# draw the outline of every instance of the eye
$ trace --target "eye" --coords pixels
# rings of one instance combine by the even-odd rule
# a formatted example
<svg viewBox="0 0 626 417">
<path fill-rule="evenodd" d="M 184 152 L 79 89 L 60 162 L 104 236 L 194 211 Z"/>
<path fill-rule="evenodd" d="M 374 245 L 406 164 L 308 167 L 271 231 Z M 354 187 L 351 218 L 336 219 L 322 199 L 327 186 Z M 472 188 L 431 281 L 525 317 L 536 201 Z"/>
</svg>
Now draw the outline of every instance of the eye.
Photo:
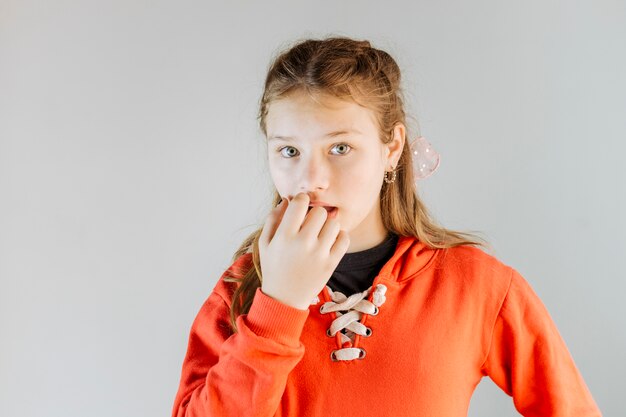
<svg viewBox="0 0 626 417">
<path fill-rule="evenodd" d="M 280 154 L 286 158 L 290 158 L 297 155 L 293 152 L 298 152 L 295 147 L 290 146 L 286 146 L 284 147 L 278 149 L 278 152 L 282 153 Z M 351 148 L 351 146 L 345 143 L 340 143 L 333 146 L 333 149 L 337 148 L 338 150 L 339 148 L 339 153 L 335 153 L 335 155 L 344 155 L 348 153 Z M 286 154 L 282 151 L 287 150 L 287 154 Z"/>
<path fill-rule="evenodd" d="M 341 147 L 344 149 L 351 149 L 350 145 L 343 143 L 342 143 L 335 145 L 335 147 L 333 148 L 337 148 Z M 341 152 L 338 154 L 343 155 L 349 153 L 349 150 L 347 150 L 345 151 Z"/>
<path fill-rule="evenodd" d="M 286 156 L 282 151 L 286 149 L 291 149 L 295 151 L 297 150 L 293 147 L 289 146 L 284 146 L 286 147 L 283 147 L 278 150 L 281 154 L 282 155 L 287 157 L 288 158 L 292 158 L 290 157 L 295 156 L 292 152 L 288 155 L 290 156 Z"/>
</svg>

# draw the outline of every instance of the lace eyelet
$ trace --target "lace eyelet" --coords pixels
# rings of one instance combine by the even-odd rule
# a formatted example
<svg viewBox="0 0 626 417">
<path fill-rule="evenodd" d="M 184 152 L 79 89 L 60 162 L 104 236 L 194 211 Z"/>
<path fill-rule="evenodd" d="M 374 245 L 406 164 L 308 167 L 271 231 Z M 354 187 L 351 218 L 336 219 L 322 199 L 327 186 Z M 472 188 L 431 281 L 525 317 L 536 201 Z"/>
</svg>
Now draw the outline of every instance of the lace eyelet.
<svg viewBox="0 0 626 417">
<path fill-rule="evenodd" d="M 335 354 L 335 350 L 332 350 L 330 356 L 332 361 L 338 361 L 338 359 L 337 359 Z"/>
<path fill-rule="evenodd" d="M 375 307 L 375 311 L 369 315 L 375 316 L 378 315 L 379 311 L 379 310 L 378 306 L 373 306 Z"/>
<path fill-rule="evenodd" d="M 323 312 L 322 310 L 324 306 L 324 304 L 322 304 L 319 309 L 319 311 L 321 314 L 325 314 L 324 310 Z"/>
<path fill-rule="evenodd" d="M 360 348 L 360 351 L 358 359 L 363 359 L 366 355 L 366 351 L 364 349 Z"/>
<path fill-rule="evenodd" d="M 330 329 L 331 328 L 327 329 L 326 334 L 328 337 L 335 337 L 330 333 Z"/>
<path fill-rule="evenodd" d="M 366 328 L 366 334 L 362 336 L 365 337 L 370 337 L 372 333 L 372 332 L 371 328 Z"/>
</svg>

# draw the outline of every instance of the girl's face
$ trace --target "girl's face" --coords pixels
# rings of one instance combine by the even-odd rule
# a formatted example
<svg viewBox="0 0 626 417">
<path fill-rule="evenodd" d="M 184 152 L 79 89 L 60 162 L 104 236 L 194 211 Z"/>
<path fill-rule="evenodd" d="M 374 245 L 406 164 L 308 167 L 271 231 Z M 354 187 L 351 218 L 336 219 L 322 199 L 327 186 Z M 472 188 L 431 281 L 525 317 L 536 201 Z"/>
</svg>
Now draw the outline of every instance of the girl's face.
<svg viewBox="0 0 626 417">
<path fill-rule="evenodd" d="M 319 104 L 303 92 L 297 92 L 270 104 L 266 120 L 269 170 L 274 184 L 281 197 L 291 199 L 301 192 L 308 194 L 311 201 L 321 201 L 325 205 L 337 207 L 336 218 L 341 226 L 350 236 L 349 252 L 364 250 L 380 243 L 386 238 L 387 232 L 382 223 L 379 200 L 385 170 L 390 170 L 397 165 L 404 142 L 404 125 L 396 125 L 393 142 L 384 145 L 380 140 L 374 116 L 371 111 L 352 102 L 344 101 L 328 95 L 318 96 Z"/>
</svg>

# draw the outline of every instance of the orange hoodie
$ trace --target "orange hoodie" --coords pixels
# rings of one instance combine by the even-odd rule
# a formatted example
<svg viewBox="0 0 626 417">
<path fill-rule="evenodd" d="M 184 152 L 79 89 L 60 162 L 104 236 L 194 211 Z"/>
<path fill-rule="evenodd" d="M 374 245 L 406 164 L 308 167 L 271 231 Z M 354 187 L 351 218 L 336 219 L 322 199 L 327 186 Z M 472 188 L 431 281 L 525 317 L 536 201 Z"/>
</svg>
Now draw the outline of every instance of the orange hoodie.
<svg viewBox="0 0 626 417">
<path fill-rule="evenodd" d="M 180 385 L 174 400 L 172 417 L 301 416 L 305 417 L 340 416 L 414 416 L 459 417 L 467 415 L 471 396 L 482 377 L 489 376 L 504 392 L 513 397 L 515 407 L 524 417 L 564 416 L 595 417 L 601 414 L 546 308 L 524 278 L 514 269 L 474 246 L 464 245 L 444 250 L 431 249 L 415 238 L 400 236 L 395 252 L 378 274 L 369 290 L 349 297 L 326 287 L 305 311 L 281 303 L 257 289 L 249 313 L 237 317 L 238 333 L 232 334 L 228 325 L 233 283 L 223 282 L 224 273 L 202 306 L 191 327 L 187 352 L 182 365 Z M 239 257 L 228 269 L 234 271 L 251 266 L 251 253 Z"/>
</svg>

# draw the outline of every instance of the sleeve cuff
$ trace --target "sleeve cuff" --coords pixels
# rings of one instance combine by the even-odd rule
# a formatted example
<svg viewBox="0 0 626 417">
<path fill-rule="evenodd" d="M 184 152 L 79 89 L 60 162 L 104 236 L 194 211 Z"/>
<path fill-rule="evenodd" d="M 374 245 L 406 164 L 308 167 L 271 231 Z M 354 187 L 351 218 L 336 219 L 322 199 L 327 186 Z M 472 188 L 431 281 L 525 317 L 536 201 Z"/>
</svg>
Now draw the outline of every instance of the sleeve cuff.
<svg viewBox="0 0 626 417">
<path fill-rule="evenodd" d="M 255 296 L 245 319 L 250 330 L 259 336 L 272 339 L 282 344 L 294 346 L 298 346 L 300 342 L 300 337 L 306 320 L 309 314 L 309 310 L 302 310 L 285 304 L 263 293 L 260 287 L 256 289 Z"/>
</svg>

